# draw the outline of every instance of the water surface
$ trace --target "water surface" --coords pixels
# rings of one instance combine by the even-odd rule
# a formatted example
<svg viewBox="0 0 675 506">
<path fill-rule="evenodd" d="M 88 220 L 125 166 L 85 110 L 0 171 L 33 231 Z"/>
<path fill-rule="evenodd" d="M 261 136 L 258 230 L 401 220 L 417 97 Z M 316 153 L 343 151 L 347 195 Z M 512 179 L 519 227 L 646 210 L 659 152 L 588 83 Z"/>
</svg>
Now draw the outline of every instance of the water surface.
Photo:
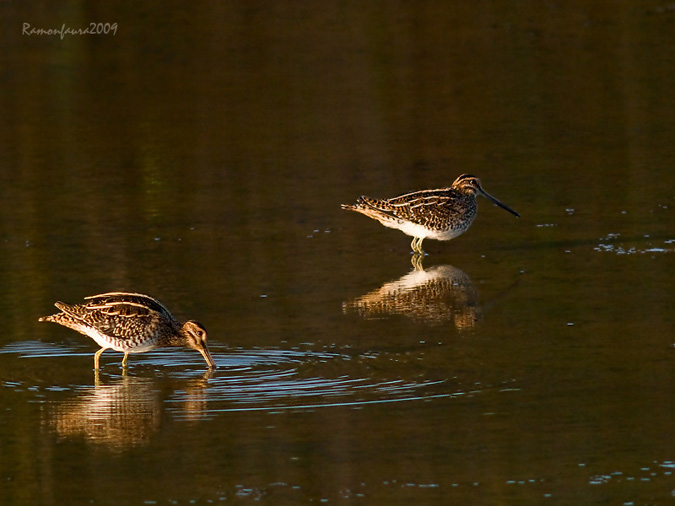
<svg viewBox="0 0 675 506">
<path fill-rule="evenodd" d="M 673 391 L 675 240 L 673 9 L 660 2 L 489 2 L 476 3 L 341 2 L 302 6 L 291 3 L 234 2 L 197 6 L 160 3 L 97 5 L 74 1 L 57 8 L 14 2 L 1 5 L 6 31 L 0 78 L 0 317 L 0 504 L 210 504 L 226 502 L 283 504 L 670 504 L 675 493 L 675 461 Z M 120 354 L 105 352 L 98 376 L 91 369 L 95 343 L 71 330 L 38 322 L 58 300 L 72 302 L 113 289 L 147 293 L 161 300 L 180 319 L 197 319 L 206 326 L 218 369 L 209 375 L 198 352 L 173 349 L 132 356 L 124 374 Z M 421 271 L 411 261 L 408 237 L 339 207 L 363 194 L 380 197 L 449 184 L 461 173 L 477 174 L 486 190 L 522 214 L 519 220 L 481 198 L 478 217 L 468 233 L 448 243 L 426 241 Z M 25 36 L 20 27 L 80 26 L 99 21 L 119 23 L 115 36 Z"/>
</svg>

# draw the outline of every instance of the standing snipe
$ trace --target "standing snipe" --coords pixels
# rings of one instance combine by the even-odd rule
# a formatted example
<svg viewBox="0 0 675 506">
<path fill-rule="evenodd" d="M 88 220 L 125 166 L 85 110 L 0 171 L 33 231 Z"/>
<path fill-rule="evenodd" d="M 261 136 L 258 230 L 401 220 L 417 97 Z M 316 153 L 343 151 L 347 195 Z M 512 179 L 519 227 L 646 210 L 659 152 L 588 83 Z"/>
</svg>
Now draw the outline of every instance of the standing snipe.
<svg viewBox="0 0 675 506">
<path fill-rule="evenodd" d="M 195 349 L 201 353 L 210 368 L 215 368 L 216 365 L 208 349 L 206 329 L 197 321 L 188 321 L 181 325 L 158 300 L 143 294 L 119 292 L 111 292 L 84 298 L 87 302 L 75 305 L 58 302 L 54 304 L 61 312 L 53 315 L 42 317 L 38 321 L 54 322 L 75 330 L 92 338 L 102 348 L 94 355 L 94 369 L 99 370 L 99 358 L 106 349 L 111 349 L 125 353 L 121 366 L 126 367 L 129 353 L 141 353 L 160 347 L 187 347 Z"/>
<path fill-rule="evenodd" d="M 521 216 L 483 190 L 479 178 L 465 174 L 458 177 L 449 188 L 417 191 L 389 199 L 375 199 L 364 196 L 360 197 L 354 205 L 342 205 L 342 208 L 358 212 L 378 221 L 386 227 L 397 229 L 412 237 L 411 248 L 415 253 L 422 254 L 422 241 L 427 238 L 445 241 L 455 238 L 467 230 L 475 219 L 477 211 L 476 195 L 480 194 L 517 217 Z"/>
</svg>

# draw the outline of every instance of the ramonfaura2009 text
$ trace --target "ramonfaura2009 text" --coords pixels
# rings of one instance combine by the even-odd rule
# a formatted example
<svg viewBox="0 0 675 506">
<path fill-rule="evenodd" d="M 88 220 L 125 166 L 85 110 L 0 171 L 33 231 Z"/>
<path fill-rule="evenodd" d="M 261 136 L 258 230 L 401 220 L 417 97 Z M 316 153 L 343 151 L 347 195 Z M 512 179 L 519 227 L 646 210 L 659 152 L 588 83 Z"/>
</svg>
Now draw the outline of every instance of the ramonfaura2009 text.
<svg viewBox="0 0 675 506">
<path fill-rule="evenodd" d="M 85 28 L 74 28 L 66 27 L 65 23 L 59 28 L 41 28 L 31 27 L 30 23 L 25 23 L 24 21 L 21 34 L 29 36 L 37 35 L 40 36 L 50 36 L 59 35 L 62 40 L 67 35 L 111 35 L 115 36 L 117 31 L 118 25 L 117 23 L 91 23 Z"/>
</svg>

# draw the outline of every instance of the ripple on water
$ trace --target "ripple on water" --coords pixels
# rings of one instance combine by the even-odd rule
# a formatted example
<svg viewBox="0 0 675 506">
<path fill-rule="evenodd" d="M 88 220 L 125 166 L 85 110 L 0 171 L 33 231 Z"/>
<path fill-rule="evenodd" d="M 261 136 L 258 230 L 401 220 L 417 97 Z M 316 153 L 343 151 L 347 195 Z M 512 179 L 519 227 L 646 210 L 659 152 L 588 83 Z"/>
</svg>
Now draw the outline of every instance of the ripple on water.
<svg viewBox="0 0 675 506">
<path fill-rule="evenodd" d="M 373 360 L 390 361 L 389 353 L 372 358 L 365 364 L 348 356 L 336 352 L 269 349 L 251 350 L 219 350 L 212 350 L 219 368 L 212 372 L 204 372 L 202 358 L 188 350 L 163 350 L 136 355 L 131 358 L 128 376 L 143 377 L 158 384 L 152 388 L 161 389 L 160 382 L 171 382 L 171 394 L 163 400 L 164 408 L 178 418 L 206 417 L 221 412 L 252 410 L 298 410 L 342 406 L 357 407 L 372 404 L 426 400 L 464 395 L 468 392 L 451 391 L 447 381 L 434 381 L 417 378 L 391 378 L 375 377 L 369 367 Z M 92 356 L 94 350 L 84 344 L 68 346 L 32 341 L 23 341 L 10 344 L 0 349 L 1 354 L 15 354 L 22 358 L 42 358 Z M 108 352 L 102 356 L 102 368 L 97 380 L 97 386 L 113 385 L 120 379 L 120 353 Z M 73 384 L 74 377 L 63 380 L 69 387 L 62 387 L 53 383 L 59 378 L 50 377 L 51 384 L 40 389 L 45 393 L 55 393 L 67 390 L 88 392 L 92 382 L 80 385 Z M 30 386 L 22 383 L 21 389 Z"/>
<path fill-rule="evenodd" d="M 254 354 L 250 352 L 229 354 L 228 359 L 240 365 L 238 369 L 233 370 L 227 366 L 215 372 L 208 382 L 206 401 L 204 408 L 205 415 L 221 412 L 260 410 L 274 411 L 292 409 L 297 410 L 341 406 L 358 406 L 375 403 L 398 402 L 444 397 L 455 395 L 446 392 L 445 381 L 415 381 L 400 379 L 375 380 L 363 370 L 361 374 L 342 374 L 332 377 L 316 375 L 322 368 L 313 367 L 310 375 L 305 370 L 307 365 L 317 361 L 340 360 L 346 358 L 338 354 L 307 352 L 289 352 L 277 350 L 261 350 Z M 166 402 L 177 417 L 181 414 L 181 405 L 190 394 L 182 392 L 174 392 L 174 396 Z M 247 359 L 252 359 L 247 365 Z"/>
<path fill-rule="evenodd" d="M 21 358 L 37 358 L 61 356 L 69 355 L 70 356 L 74 355 L 72 348 L 68 346 L 42 342 L 37 340 L 27 340 L 10 343 L 0 348 L 0 354 L 12 354 L 17 355 Z"/>
</svg>

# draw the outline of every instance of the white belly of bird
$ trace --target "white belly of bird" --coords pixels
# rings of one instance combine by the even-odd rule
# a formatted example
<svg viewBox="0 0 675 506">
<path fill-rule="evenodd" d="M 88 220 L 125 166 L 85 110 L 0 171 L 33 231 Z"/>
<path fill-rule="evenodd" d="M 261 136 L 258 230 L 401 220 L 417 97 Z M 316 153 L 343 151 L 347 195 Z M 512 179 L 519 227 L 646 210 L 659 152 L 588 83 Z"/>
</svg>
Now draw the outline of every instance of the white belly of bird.
<svg viewBox="0 0 675 506">
<path fill-rule="evenodd" d="M 460 229 L 436 230 L 432 230 L 420 225 L 406 221 L 397 223 L 397 228 L 409 236 L 426 239 L 427 238 L 443 241 L 450 240 L 462 234 L 465 230 Z"/>
<path fill-rule="evenodd" d="M 87 335 L 93 339 L 97 344 L 103 348 L 112 349 L 119 352 L 138 353 L 148 352 L 156 347 L 152 340 L 140 342 L 136 346 L 129 348 L 130 340 L 118 340 L 125 343 L 126 346 L 118 345 L 107 336 L 103 334 L 96 329 L 90 327 L 86 329 Z"/>
</svg>

